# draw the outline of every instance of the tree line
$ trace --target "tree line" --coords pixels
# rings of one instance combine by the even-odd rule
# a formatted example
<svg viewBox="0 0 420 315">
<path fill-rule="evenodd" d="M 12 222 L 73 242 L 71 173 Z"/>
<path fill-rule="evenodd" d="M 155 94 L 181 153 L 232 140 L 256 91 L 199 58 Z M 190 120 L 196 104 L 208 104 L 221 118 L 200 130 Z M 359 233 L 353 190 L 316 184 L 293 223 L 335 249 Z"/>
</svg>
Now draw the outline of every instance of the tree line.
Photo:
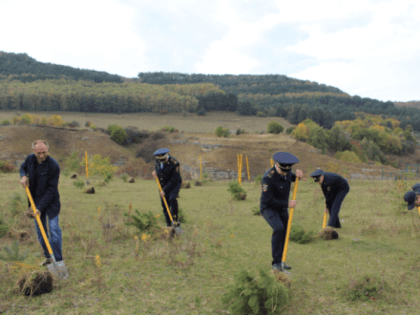
<svg viewBox="0 0 420 315">
<path fill-rule="evenodd" d="M 106 72 L 75 68 L 68 66 L 39 62 L 25 53 L 16 54 L 0 51 L 0 80 L 17 80 L 25 83 L 43 80 L 66 78 L 74 80 L 81 80 L 97 82 L 109 82 L 122 83 L 123 81 L 119 75 L 110 74 Z"/>
</svg>

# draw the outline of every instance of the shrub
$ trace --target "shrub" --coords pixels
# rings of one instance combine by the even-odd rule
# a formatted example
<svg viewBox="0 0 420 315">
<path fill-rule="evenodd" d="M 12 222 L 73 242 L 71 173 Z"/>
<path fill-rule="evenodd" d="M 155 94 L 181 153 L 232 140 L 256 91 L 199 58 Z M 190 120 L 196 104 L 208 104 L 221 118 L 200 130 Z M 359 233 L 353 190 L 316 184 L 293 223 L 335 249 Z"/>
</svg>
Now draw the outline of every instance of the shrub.
<svg viewBox="0 0 420 315">
<path fill-rule="evenodd" d="M 202 106 L 199 110 L 198 108 L 197 115 L 200 116 L 206 116 L 206 112 L 204 108 Z"/>
<path fill-rule="evenodd" d="M 224 128 L 221 126 L 220 126 L 216 128 L 215 133 L 217 137 L 228 137 L 229 133 L 229 129 L 225 128 Z"/>
<path fill-rule="evenodd" d="M 135 210 L 136 214 L 123 213 L 125 214 L 123 215 L 131 219 L 133 221 L 127 222 L 125 222 L 125 225 L 130 226 L 134 226 L 141 232 L 149 231 L 151 230 L 158 229 L 159 227 L 157 218 L 149 211 L 146 213 L 140 213 L 137 209 Z"/>
<path fill-rule="evenodd" d="M 43 125 L 43 126 L 47 125 L 47 118 L 44 116 L 42 116 L 40 120 L 39 125 Z"/>
<path fill-rule="evenodd" d="M 290 233 L 289 240 L 301 244 L 305 244 L 309 243 L 315 239 L 316 235 L 317 234 L 313 231 L 306 231 L 299 225 L 292 225 L 290 231 Z"/>
<path fill-rule="evenodd" d="M 9 119 L 5 119 L 1 121 L 1 125 L 6 126 L 10 125 L 11 123 Z"/>
<path fill-rule="evenodd" d="M 122 173 L 120 176 L 120 177 L 122 180 L 122 181 L 126 183 L 128 179 L 129 175 L 125 173 Z"/>
<path fill-rule="evenodd" d="M 0 238 L 1 238 L 8 232 L 9 228 L 8 226 L 2 217 L 0 217 Z"/>
<path fill-rule="evenodd" d="M 260 216 L 261 214 L 260 208 L 256 206 L 251 209 L 253 215 L 256 216 Z"/>
<path fill-rule="evenodd" d="M 3 249 L 6 253 L 6 255 L 0 254 L 0 260 L 17 262 L 15 261 L 21 261 L 25 260 L 28 255 L 28 252 L 26 251 L 22 254 L 20 253 L 20 249 L 19 242 L 15 241 L 12 245 L 11 249 L 8 245 L 4 245 Z"/>
<path fill-rule="evenodd" d="M 53 115 L 47 119 L 47 125 L 52 126 L 59 127 L 57 126 L 62 126 L 64 124 L 64 120 L 58 115 Z"/>
<path fill-rule="evenodd" d="M 286 129 L 286 134 L 290 134 L 289 135 L 294 131 L 295 127 L 293 126 L 290 127 Z"/>
<path fill-rule="evenodd" d="M 80 189 L 84 187 L 85 184 L 84 181 L 80 180 L 82 179 L 78 179 L 72 183 L 74 184 L 73 185 L 78 188 Z"/>
<path fill-rule="evenodd" d="M 9 208 L 10 212 L 12 215 L 13 216 L 19 215 L 23 210 L 27 208 L 27 203 L 25 199 L 24 201 L 22 197 L 19 193 L 15 192 L 13 196 L 9 197 Z"/>
<path fill-rule="evenodd" d="M 80 169 L 79 156 L 79 152 L 77 151 L 73 151 L 65 160 L 64 162 L 65 168 L 73 172 L 79 173 Z"/>
<path fill-rule="evenodd" d="M 21 117 L 20 124 L 29 125 L 33 123 L 33 118 L 31 114 L 25 113 L 27 114 L 22 115 Z"/>
<path fill-rule="evenodd" d="M 161 115 L 165 115 L 169 113 L 169 111 L 167 110 L 160 110 L 159 113 Z"/>
<path fill-rule="evenodd" d="M 10 173 L 14 171 L 15 167 L 14 165 L 6 161 L 1 161 L 0 159 L 0 172 L 5 173 Z"/>
<path fill-rule="evenodd" d="M 244 269 L 234 276 L 235 282 L 234 284 L 227 287 L 227 291 L 222 298 L 222 303 L 228 306 L 229 311 L 233 314 L 277 314 L 279 309 L 280 308 L 288 303 L 289 297 L 288 291 L 285 285 L 277 281 L 275 277 L 262 269 L 259 269 L 258 278 L 252 275 Z"/>
<path fill-rule="evenodd" d="M 90 129 L 95 130 L 97 129 L 96 125 L 92 124 L 90 127 Z"/>
<path fill-rule="evenodd" d="M 256 175 L 255 182 L 258 186 L 259 184 L 260 186 L 261 182 L 263 176 L 261 174 L 257 176 Z"/>
<path fill-rule="evenodd" d="M 140 131 L 137 127 L 131 126 L 127 126 L 125 129 L 125 130 L 127 134 L 127 139 L 128 143 L 141 143 L 143 139 L 148 138 L 150 134 L 149 133 L 148 131 L 144 130 Z"/>
<path fill-rule="evenodd" d="M 304 141 L 308 140 L 309 136 L 309 128 L 303 123 L 299 123 L 295 130 L 294 129 L 295 135 L 295 137 L 297 140 Z"/>
<path fill-rule="evenodd" d="M 268 123 L 268 125 L 267 132 L 270 133 L 274 134 L 278 134 L 282 132 L 283 132 L 284 128 L 281 124 L 275 121 L 272 121 Z"/>
<path fill-rule="evenodd" d="M 78 128 L 80 126 L 79 122 L 78 122 L 74 120 L 68 124 L 69 127 L 74 128 Z"/>
<path fill-rule="evenodd" d="M 356 279 L 351 280 L 349 285 L 344 288 L 344 296 L 351 301 L 366 301 L 375 300 L 379 298 L 384 297 L 384 293 L 390 289 L 388 284 L 379 277 L 365 274 L 365 275 L 360 276 Z"/>
<path fill-rule="evenodd" d="M 236 131 L 236 135 L 244 134 L 247 132 L 243 129 L 238 128 Z"/>
<path fill-rule="evenodd" d="M 229 185 L 228 191 L 231 193 L 233 198 L 237 200 L 245 200 L 247 195 L 246 191 L 241 187 L 237 181 L 233 182 L 230 182 Z"/>
<path fill-rule="evenodd" d="M 175 128 L 171 126 L 165 126 L 161 128 L 161 130 L 167 132 L 171 133 L 175 131 Z"/>
<path fill-rule="evenodd" d="M 85 123 L 85 127 L 89 127 L 88 128 L 92 125 L 91 121 L 88 121 Z M 108 127 L 109 127 L 109 126 L 108 125 Z"/>
<path fill-rule="evenodd" d="M 109 134 L 111 139 L 117 143 L 121 145 L 127 144 L 128 140 L 128 136 L 126 132 L 121 126 L 114 124 L 113 125 L 109 125 L 107 129 L 107 133 Z"/>
<path fill-rule="evenodd" d="M 187 223 L 188 221 L 186 216 L 185 213 L 182 208 L 179 208 L 178 211 L 178 221 L 182 223 Z"/>
<path fill-rule="evenodd" d="M 356 153 L 351 151 L 346 150 L 346 151 L 341 152 L 337 152 L 334 157 L 339 160 L 347 162 L 356 163 L 363 163 L 362 160 L 358 157 Z"/>
<path fill-rule="evenodd" d="M 266 117 L 267 116 L 265 112 L 259 111 L 258 111 L 256 115 L 258 117 Z"/>
<path fill-rule="evenodd" d="M 12 124 L 14 125 L 18 125 L 20 123 L 21 119 L 20 117 L 16 116 L 15 115 L 12 119 Z"/>
</svg>

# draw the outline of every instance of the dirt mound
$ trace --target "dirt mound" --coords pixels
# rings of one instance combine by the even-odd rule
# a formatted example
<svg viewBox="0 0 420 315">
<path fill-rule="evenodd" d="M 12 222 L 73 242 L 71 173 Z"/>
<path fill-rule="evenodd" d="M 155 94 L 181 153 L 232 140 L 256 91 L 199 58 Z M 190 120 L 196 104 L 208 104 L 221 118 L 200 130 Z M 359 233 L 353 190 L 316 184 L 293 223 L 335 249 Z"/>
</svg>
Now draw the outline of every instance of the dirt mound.
<svg viewBox="0 0 420 315">
<path fill-rule="evenodd" d="M 53 288 L 53 278 L 50 272 L 47 271 L 43 272 L 27 273 L 23 275 L 18 281 L 18 285 L 20 292 L 28 296 L 34 296 L 42 294 L 51 292 Z"/>
</svg>

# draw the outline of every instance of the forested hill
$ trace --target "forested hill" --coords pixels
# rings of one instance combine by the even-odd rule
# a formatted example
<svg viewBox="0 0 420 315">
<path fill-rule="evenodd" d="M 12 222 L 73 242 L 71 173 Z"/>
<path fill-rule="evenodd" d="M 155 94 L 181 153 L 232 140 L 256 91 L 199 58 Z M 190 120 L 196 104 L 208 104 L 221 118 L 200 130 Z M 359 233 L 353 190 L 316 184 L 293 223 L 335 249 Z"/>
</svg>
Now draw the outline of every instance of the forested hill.
<svg viewBox="0 0 420 315">
<path fill-rule="evenodd" d="M 78 69 L 68 66 L 59 65 L 48 63 L 39 62 L 25 53 L 16 54 L 0 51 L 0 80 L 10 79 L 17 80 L 24 82 L 31 82 L 39 80 L 54 79 L 59 79 L 64 77 L 68 79 L 92 81 L 97 82 L 112 82 L 121 83 L 123 79 L 118 75 L 112 75 L 105 72 L 82 69 Z"/>
<path fill-rule="evenodd" d="M 157 84 L 161 85 L 174 84 L 212 83 L 218 86 L 227 93 L 232 93 L 237 95 L 242 93 L 251 94 L 266 94 L 273 95 L 287 93 L 317 92 L 345 94 L 337 88 L 313 82 L 295 79 L 282 75 L 237 75 L 191 74 L 170 72 L 141 72 L 137 74 L 142 83 Z"/>
</svg>

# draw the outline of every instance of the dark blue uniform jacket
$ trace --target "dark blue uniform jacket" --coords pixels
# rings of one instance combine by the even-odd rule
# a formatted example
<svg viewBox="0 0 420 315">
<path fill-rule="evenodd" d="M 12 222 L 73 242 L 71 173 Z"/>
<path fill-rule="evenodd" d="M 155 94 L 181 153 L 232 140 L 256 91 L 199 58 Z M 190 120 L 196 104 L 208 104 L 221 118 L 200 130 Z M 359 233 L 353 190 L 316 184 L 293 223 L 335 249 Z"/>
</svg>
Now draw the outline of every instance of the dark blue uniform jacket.
<svg viewBox="0 0 420 315">
<path fill-rule="evenodd" d="M 155 170 L 158 177 L 163 190 L 166 196 L 172 189 L 176 188 L 179 190 L 182 180 L 180 174 L 180 169 L 179 162 L 173 157 L 169 156 L 167 160 L 161 165 L 160 161 L 156 161 Z M 160 167 L 163 165 L 163 168 Z"/>
<path fill-rule="evenodd" d="M 338 192 L 344 190 L 348 190 L 349 186 L 347 180 L 337 174 L 329 172 L 324 172 L 323 174 L 324 178 L 323 182 L 321 185 L 322 190 L 326 199 L 326 207 L 331 210 L 332 205 L 335 198 Z"/>
<path fill-rule="evenodd" d="M 265 173 L 261 181 L 262 189 L 262 193 L 260 201 L 260 209 L 263 210 L 269 208 L 276 210 L 288 209 L 289 198 L 291 183 L 296 180 L 296 176 L 294 173 L 290 172 L 284 177 L 277 173 L 274 166 Z"/>
<path fill-rule="evenodd" d="M 52 157 L 48 156 L 44 162 L 40 164 L 37 161 L 35 154 L 30 154 L 22 164 L 20 168 L 20 177 L 28 176 L 29 182 L 29 189 L 37 209 L 42 213 L 46 212 L 51 219 L 58 215 L 60 211 L 60 202 L 58 188 L 60 169 L 58 163 Z M 30 206 L 29 199 L 28 201 L 28 206 Z"/>
</svg>

